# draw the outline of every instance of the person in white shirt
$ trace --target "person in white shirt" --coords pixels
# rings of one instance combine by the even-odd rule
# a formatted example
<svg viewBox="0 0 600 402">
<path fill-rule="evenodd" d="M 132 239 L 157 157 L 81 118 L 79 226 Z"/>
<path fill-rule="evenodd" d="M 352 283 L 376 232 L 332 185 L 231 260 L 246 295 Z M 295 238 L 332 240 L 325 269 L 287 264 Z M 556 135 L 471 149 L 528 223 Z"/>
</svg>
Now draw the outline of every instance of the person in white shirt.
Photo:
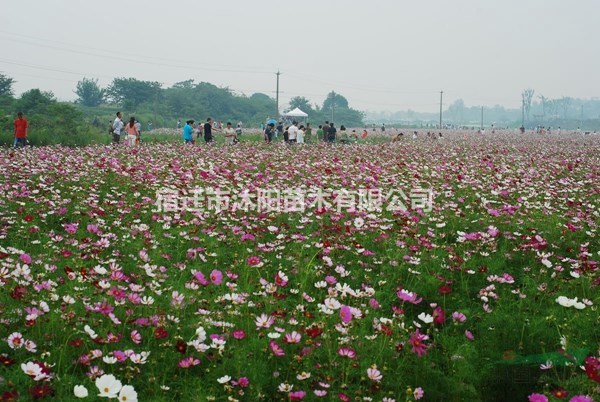
<svg viewBox="0 0 600 402">
<path fill-rule="evenodd" d="M 122 131 L 124 127 L 124 123 L 122 121 L 122 115 L 120 111 L 116 113 L 116 117 L 115 119 L 112 126 L 113 130 L 113 136 L 112 140 L 113 144 L 119 144 L 121 135 L 121 131 Z"/>
<path fill-rule="evenodd" d="M 298 130 L 297 133 L 297 143 L 300 144 L 304 144 L 304 127 L 305 126 L 301 125 Z"/>
<path fill-rule="evenodd" d="M 298 130 L 297 124 L 299 124 L 295 121 L 293 121 L 291 126 L 288 129 L 288 139 L 289 143 L 293 143 L 292 144 L 297 142 L 297 138 Z"/>
</svg>

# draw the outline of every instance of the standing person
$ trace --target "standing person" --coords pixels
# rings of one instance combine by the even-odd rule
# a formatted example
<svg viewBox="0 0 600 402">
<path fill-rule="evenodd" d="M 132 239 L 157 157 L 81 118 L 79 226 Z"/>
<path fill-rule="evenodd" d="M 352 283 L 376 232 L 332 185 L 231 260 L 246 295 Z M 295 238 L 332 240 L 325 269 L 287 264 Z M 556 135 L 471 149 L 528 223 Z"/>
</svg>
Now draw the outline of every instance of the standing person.
<svg viewBox="0 0 600 402">
<path fill-rule="evenodd" d="M 283 133 L 284 142 L 287 143 L 289 143 L 289 133 L 288 131 L 289 127 L 290 126 L 286 127 Z"/>
<path fill-rule="evenodd" d="M 198 139 L 202 136 L 203 132 L 203 125 L 200 123 L 199 123 L 196 128 L 196 132 L 197 136 L 196 138 Z"/>
<path fill-rule="evenodd" d="M 223 131 L 226 138 L 226 142 L 231 145 L 237 143 L 237 139 L 236 130 L 232 128 L 232 123 L 227 121 L 226 126 L 226 127 Z"/>
<path fill-rule="evenodd" d="M 350 141 L 350 140 L 345 127 L 346 126 L 342 125 L 340 127 L 339 139 L 340 137 L 340 143 L 349 143 Z"/>
<path fill-rule="evenodd" d="M 28 122 L 24 117 L 22 112 L 17 112 L 17 118 L 14 122 L 14 142 L 13 146 L 16 148 L 21 147 L 25 147 L 27 144 L 28 126 Z"/>
<path fill-rule="evenodd" d="M 305 128 L 302 124 L 298 129 L 297 133 L 297 137 L 296 142 L 299 144 L 304 144 L 304 130 Z"/>
<path fill-rule="evenodd" d="M 127 134 L 127 141 L 128 145 L 133 146 L 136 144 L 136 140 L 138 139 L 139 132 L 136 126 L 134 117 L 130 117 L 130 118 L 129 122 L 125 128 L 125 130 Z"/>
<path fill-rule="evenodd" d="M 273 123 L 268 123 L 265 129 L 265 139 L 266 143 L 271 143 L 273 139 L 275 128 L 275 124 Z"/>
<path fill-rule="evenodd" d="M 316 133 L 317 137 L 317 141 L 324 139 L 324 133 L 323 126 L 321 125 L 319 125 L 317 130 Z"/>
<path fill-rule="evenodd" d="M 289 126 L 288 131 L 288 142 L 292 144 L 297 142 L 297 137 L 298 131 L 297 122 L 295 121 L 293 121 L 291 126 Z"/>
<path fill-rule="evenodd" d="M 194 120 L 188 120 L 182 130 L 183 134 L 184 143 L 187 144 L 192 144 L 193 142 L 193 128 L 192 126 L 194 122 Z"/>
<path fill-rule="evenodd" d="M 135 120 L 135 125 L 138 131 L 138 136 L 136 142 L 137 144 L 141 143 L 141 133 L 142 127 L 141 123 L 137 120 Z"/>
<path fill-rule="evenodd" d="M 327 132 L 327 142 L 331 143 L 335 143 L 336 139 L 336 135 L 337 131 L 334 125 L 334 123 L 330 123 Z"/>
<path fill-rule="evenodd" d="M 279 134 L 283 136 L 284 136 L 284 126 L 282 122 L 280 121 L 279 121 L 276 127 L 276 132 L 274 132 L 275 136 L 275 138 L 277 138 Z M 287 143 L 287 138 L 286 141 Z"/>
<path fill-rule="evenodd" d="M 116 113 L 116 117 L 114 121 L 113 122 L 113 136 L 112 140 L 113 144 L 119 144 L 121 135 L 121 131 L 123 130 L 124 126 L 124 124 L 122 120 L 122 115 L 120 111 Z"/>
<path fill-rule="evenodd" d="M 310 123 L 307 123 L 304 132 L 304 139 L 306 143 L 311 143 L 312 141 L 312 128 L 310 127 Z"/>
<path fill-rule="evenodd" d="M 178 131 L 181 127 L 181 122 L 178 118 L 177 124 L 176 122 L 176 127 Z"/>
<path fill-rule="evenodd" d="M 330 126 L 328 121 L 325 121 L 325 123 L 323 126 L 323 136 L 322 140 L 326 142 L 328 137 L 328 133 Z"/>
<path fill-rule="evenodd" d="M 204 138 L 206 143 L 210 143 L 214 141 L 214 139 L 212 135 L 212 130 L 219 131 L 215 128 L 213 128 L 213 119 L 209 117 L 204 125 Z"/>
<path fill-rule="evenodd" d="M 235 130 L 236 134 L 237 137 L 241 136 L 243 131 L 242 129 L 242 125 L 241 120 L 240 123 L 239 121 Z"/>
</svg>

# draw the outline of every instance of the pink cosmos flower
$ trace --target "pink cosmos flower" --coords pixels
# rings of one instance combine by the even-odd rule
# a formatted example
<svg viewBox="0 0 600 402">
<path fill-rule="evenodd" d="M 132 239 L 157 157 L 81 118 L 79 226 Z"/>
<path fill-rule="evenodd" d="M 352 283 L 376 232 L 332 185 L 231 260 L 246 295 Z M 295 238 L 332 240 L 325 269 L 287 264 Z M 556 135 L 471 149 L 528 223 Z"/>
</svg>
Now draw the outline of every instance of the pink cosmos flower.
<svg viewBox="0 0 600 402">
<path fill-rule="evenodd" d="M 275 321 L 274 317 L 268 315 L 263 313 L 255 319 L 255 322 L 257 329 L 262 328 L 269 328 Z"/>
<path fill-rule="evenodd" d="M 443 310 L 440 306 L 437 306 L 434 310 L 433 312 L 434 322 L 435 325 L 443 325 L 446 319 L 445 314 Z"/>
<path fill-rule="evenodd" d="M 414 390 L 413 395 L 416 401 L 417 400 L 421 399 L 424 395 L 424 390 L 420 387 L 418 387 Z"/>
<path fill-rule="evenodd" d="M 28 254 L 24 253 L 22 254 L 21 254 L 19 258 L 25 264 L 31 264 L 32 260 L 30 256 Z"/>
<path fill-rule="evenodd" d="M 215 270 L 212 271 L 210 275 L 211 282 L 215 285 L 219 285 L 221 284 L 223 279 L 223 275 L 221 271 L 215 269 Z"/>
<path fill-rule="evenodd" d="M 141 335 L 137 330 L 133 330 L 130 335 L 131 340 L 136 344 L 140 344 L 142 340 L 142 336 Z"/>
<path fill-rule="evenodd" d="M 251 266 L 255 266 L 259 265 L 261 261 L 260 257 L 256 256 L 251 256 L 247 258 L 247 263 Z"/>
<path fill-rule="evenodd" d="M 466 317 L 463 313 L 459 312 L 453 312 L 452 314 L 452 318 L 454 322 L 457 322 L 462 323 L 466 321 Z"/>
<path fill-rule="evenodd" d="M 418 295 L 415 293 L 407 291 L 403 289 L 397 292 L 397 297 L 401 300 L 405 302 L 408 302 L 412 304 L 419 304 L 422 300 L 422 298 L 418 298 Z"/>
<path fill-rule="evenodd" d="M 304 391 L 293 391 L 288 394 L 288 399 L 289 397 L 290 401 L 298 401 L 304 399 L 306 392 Z"/>
<path fill-rule="evenodd" d="M 285 354 L 284 350 L 275 342 L 274 341 L 270 341 L 269 344 L 269 346 L 273 354 L 278 357 L 284 356 Z"/>
<path fill-rule="evenodd" d="M 24 340 L 22 334 L 18 332 L 13 332 L 13 333 L 9 335 L 7 339 L 8 345 L 11 349 L 17 349 L 21 348 L 24 344 Z"/>
<path fill-rule="evenodd" d="M 576 395 L 569 400 L 569 402 L 594 402 L 593 398 L 590 397 L 585 395 Z"/>
<path fill-rule="evenodd" d="M 469 330 L 465 330 L 465 336 L 468 340 L 472 341 L 474 340 L 474 336 L 472 334 Z"/>
<path fill-rule="evenodd" d="M 237 329 L 232 332 L 232 335 L 235 339 L 240 340 L 244 339 L 246 336 L 246 332 L 240 329 Z"/>
<path fill-rule="evenodd" d="M 371 367 L 367 369 L 367 377 L 371 380 L 375 382 L 380 382 L 382 378 L 382 375 L 380 371 L 375 367 Z"/>
<path fill-rule="evenodd" d="M 349 306 L 343 305 L 340 309 L 340 316 L 343 322 L 345 323 L 349 323 L 352 319 L 352 314 L 351 310 Z"/>
<path fill-rule="evenodd" d="M 292 332 L 285 335 L 284 340 L 285 343 L 299 343 L 301 340 L 301 336 L 298 332 L 294 331 L 292 331 Z"/>
<path fill-rule="evenodd" d="M 427 335 L 419 333 L 419 328 L 409 337 L 409 342 L 412 346 L 412 351 L 420 357 L 427 352 L 428 345 L 423 342 L 429 339 Z"/>
<path fill-rule="evenodd" d="M 343 347 L 338 349 L 338 355 L 339 355 L 343 357 L 347 357 L 351 359 L 353 359 L 356 357 L 356 353 L 353 349 L 345 347 Z"/>
<path fill-rule="evenodd" d="M 209 281 L 207 280 L 202 272 L 196 272 L 194 275 L 195 280 L 201 285 L 205 286 L 209 284 Z"/>
<path fill-rule="evenodd" d="M 198 365 L 201 363 L 200 360 L 191 356 L 183 359 L 178 363 L 178 366 L 182 368 L 187 368 Z"/>
<path fill-rule="evenodd" d="M 548 402 L 548 398 L 545 395 L 537 393 L 535 393 L 528 396 L 528 401 L 531 402 Z"/>
</svg>

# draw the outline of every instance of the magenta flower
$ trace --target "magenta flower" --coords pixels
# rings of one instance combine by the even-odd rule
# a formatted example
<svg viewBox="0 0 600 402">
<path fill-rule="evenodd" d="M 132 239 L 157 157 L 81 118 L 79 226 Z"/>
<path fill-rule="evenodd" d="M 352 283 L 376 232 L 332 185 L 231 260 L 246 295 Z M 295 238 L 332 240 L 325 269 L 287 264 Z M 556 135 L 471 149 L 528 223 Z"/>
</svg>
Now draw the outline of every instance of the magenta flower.
<svg viewBox="0 0 600 402">
<path fill-rule="evenodd" d="M 569 400 L 569 402 L 594 402 L 593 398 L 590 397 L 585 395 L 576 395 Z"/>
<path fill-rule="evenodd" d="M 201 363 L 199 359 L 195 358 L 190 356 L 183 359 L 178 363 L 178 366 L 182 368 L 187 368 L 198 365 Z"/>
<path fill-rule="evenodd" d="M 345 323 L 349 323 L 352 319 L 352 313 L 350 307 L 343 305 L 340 309 L 340 316 L 343 322 Z"/>
<path fill-rule="evenodd" d="M 28 254 L 24 253 L 22 254 L 21 254 L 19 258 L 25 264 L 31 264 L 32 260 L 30 256 Z"/>
<path fill-rule="evenodd" d="M 419 304 L 422 300 L 422 298 L 418 298 L 418 295 L 415 293 L 407 291 L 403 289 L 397 292 L 397 297 L 401 300 L 405 302 L 408 302 L 412 304 Z"/>
<path fill-rule="evenodd" d="M 423 342 L 429 339 L 427 335 L 419 333 L 419 328 L 409 337 L 409 342 L 412 346 L 412 351 L 420 357 L 427 352 L 428 345 Z"/>
<path fill-rule="evenodd" d="M 463 313 L 457 312 L 453 312 L 452 314 L 452 318 L 455 323 L 457 322 L 461 323 L 465 322 L 467 318 L 466 317 Z"/>
<path fill-rule="evenodd" d="M 209 283 L 209 281 L 207 280 L 202 272 L 196 272 L 194 275 L 195 280 L 200 284 L 204 286 L 208 285 Z"/>
<path fill-rule="evenodd" d="M 241 340 L 245 338 L 246 336 L 246 332 L 240 329 L 237 329 L 232 332 L 232 337 L 233 335 L 234 339 Z"/>
<path fill-rule="evenodd" d="M 435 325 L 440 325 L 444 324 L 445 320 L 446 320 L 445 313 L 441 307 L 437 306 L 434 310 L 433 312 L 434 322 Z"/>
<path fill-rule="evenodd" d="M 468 340 L 472 341 L 474 340 L 474 336 L 472 334 L 469 330 L 465 330 L 465 336 Z"/>
<path fill-rule="evenodd" d="M 345 347 L 343 347 L 338 349 L 338 355 L 339 355 L 343 357 L 347 357 L 351 359 L 353 359 L 356 357 L 356 353 L 353 349 Z"/>
<path fill-rule="evenodd" d="M 215 270 L 212 271 L 210 275 L 211 282 L 215 285 L 219 285 L 221 284 L 223 279 L 223 275 L 221 271 L 215 269 Z"/>
<path fill-rule="evenodd" d="M 256 256 L 251 256 L 247 258 L 247 263 L 251 266 L 256 266 L 260 264 L 261 262 L 261 261 L 260 257 Z"/>
<path fill-rule="evenodd" d="M 531 402 L 548 402 L 548 398 L 545 395 L 541 394 L 535 393 L 528 396 L 528 401 Z"/>
<path fill-rule="evenodd" d="M 285 353 L 284 351 L 276 342 L 272 341 L 268 343 L 271 350 L 274 355 L 280 357 L 285 355 Z"/>
<path fill-rule="evenodd" d="M 304 391 L 293 391 L 288 394 L 289 399 L 292 401 L 298 401 L 304 399 L 306 392 Z"/>
</svg>

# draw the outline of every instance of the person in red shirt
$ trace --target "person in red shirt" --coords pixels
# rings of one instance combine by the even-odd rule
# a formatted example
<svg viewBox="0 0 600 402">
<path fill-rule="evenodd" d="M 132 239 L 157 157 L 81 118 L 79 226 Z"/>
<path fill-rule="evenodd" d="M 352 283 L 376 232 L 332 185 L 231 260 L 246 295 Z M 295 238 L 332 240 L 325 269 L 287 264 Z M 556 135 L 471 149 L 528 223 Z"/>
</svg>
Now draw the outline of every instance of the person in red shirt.
<svg viewBox="0 0 600 402">
<path fill-rule="evenodd" d="M 25 147 L 27 143 L 27 138 L 28 124 L 27 120 L 23 116 L 23 112 L 17 112 L 17 118 L 14 122 L 14 132 L 15 140 L 14 147 Z"/>
</svg>

